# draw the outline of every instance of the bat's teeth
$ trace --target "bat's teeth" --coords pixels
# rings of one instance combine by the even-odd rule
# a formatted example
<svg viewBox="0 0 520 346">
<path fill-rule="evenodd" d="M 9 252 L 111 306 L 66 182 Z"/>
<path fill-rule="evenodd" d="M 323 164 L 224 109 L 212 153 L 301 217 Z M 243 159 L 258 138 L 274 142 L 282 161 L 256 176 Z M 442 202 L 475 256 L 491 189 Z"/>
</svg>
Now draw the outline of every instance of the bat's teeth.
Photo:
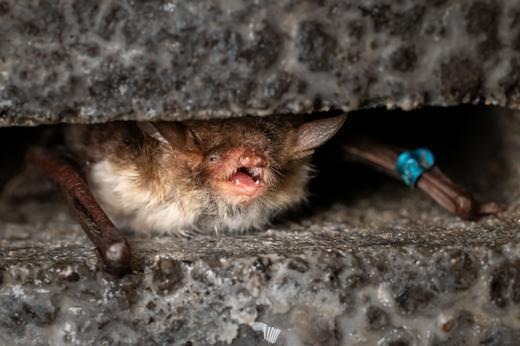
<svg viewBox="0 0 520 346">
<path fill-rule="evenodd" d="M 260 178 L 262 171 L 263 170 L 259 167 L 254 167 L 249 170 L 251 175 L 252 175 L 256 178 Z"/>
<path fill-rule="evenodd" d="M 259 185 L 259 180 L 257 180 L 256 179 L 255 184 Z"/>
</svg>

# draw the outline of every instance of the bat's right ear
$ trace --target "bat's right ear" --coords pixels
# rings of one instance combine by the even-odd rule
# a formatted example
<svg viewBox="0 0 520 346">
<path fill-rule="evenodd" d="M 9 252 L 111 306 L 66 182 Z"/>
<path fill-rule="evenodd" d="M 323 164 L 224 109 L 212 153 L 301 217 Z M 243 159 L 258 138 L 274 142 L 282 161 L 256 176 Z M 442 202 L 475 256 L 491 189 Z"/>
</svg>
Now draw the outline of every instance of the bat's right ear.
<svg viewBox="0 0 520 346">
<path fill-rule="evenodd" d="M 162 143 L 171 145 L 173 147 L 179 147 L 185 145 L 187 140 L 187 128 L 180 123 L 174 122 L 138 122 L 137 125 L 142 132 L 147 135 Z"/>
<path fill-rule="evenodd" d="M 296 159 L 311 155 L 315 149 L 334 136 L 346 121 L 347 113 L 340 114 L 342 115 L 315 120 L 305 123 L 296 129 L 296 139 L 292 149 L 292 158 Z"/>
</svg>

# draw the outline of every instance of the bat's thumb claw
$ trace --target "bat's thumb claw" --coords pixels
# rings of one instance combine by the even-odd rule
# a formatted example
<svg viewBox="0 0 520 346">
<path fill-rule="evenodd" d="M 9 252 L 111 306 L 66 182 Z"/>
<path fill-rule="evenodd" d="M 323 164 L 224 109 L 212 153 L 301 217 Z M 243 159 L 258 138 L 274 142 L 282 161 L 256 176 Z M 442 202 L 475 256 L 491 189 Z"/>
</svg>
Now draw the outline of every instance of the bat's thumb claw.
<svg viewBox="0 0 520 346">
<path fill-rule="evenodd" d="M 502 212 L 506 209 L 505 208 L 494 202 L 487 202 L 489 203 L 484 203 L 479 206 L 478 214 L 481 215 L 494 215 Z"/>
<path fill-rule="evenodd" d="M 122 276 L 127 273 L 130 269 L 130 265 L 131 253 L 128 243 L 124 242 L 117 242 L 112 244 L 108 247 L 103 255 L 104 262 L 106 266 L 105 270 L 111 274 L 118 276 Z"/>
</svg>

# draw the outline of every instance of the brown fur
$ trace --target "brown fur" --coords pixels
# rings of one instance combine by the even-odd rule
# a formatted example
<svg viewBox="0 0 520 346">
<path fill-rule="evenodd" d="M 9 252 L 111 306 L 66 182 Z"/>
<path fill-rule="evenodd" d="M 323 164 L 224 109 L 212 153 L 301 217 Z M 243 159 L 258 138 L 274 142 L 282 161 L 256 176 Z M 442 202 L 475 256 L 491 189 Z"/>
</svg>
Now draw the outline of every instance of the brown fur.
<svg viewBox="0 0 520 346">
<path fill-rule="evenodd" d="M 89 184 L 100 203 L 110 217 L 119 225 L 123 224 L 140 231 L 158 230 L 168 232 L 176 232 L 189 228 L 193 228 L 212 231 L 216 229 L 240 230 L 264 225 L 274 215 L 304 200 L 310 171 L 308 157 L 313 148 L 302 146 L 298 131 L 300 127 L 286 117 L 246 118 L 214 121 L 188 121 L 181 124 L 161 122 L 152 125 L 159 133 L 159 138 L 148 135 L 134 122 L 124 122 L 87 126 L 70 126 L 66 131 L 67 143 L 84 167 Z M 265 188 L 253 197 L 236 196 L 227 192 L 230 174 L 236 169 L 238 157 L 242 160 L 244 153 L 265 164 Z M 339 127 L 343 121 L 337 122 L 331 126 Z M 309 136 L 307 124 L 305 136 Z M 296 148 L 298 142 L 302 148 Z"/>
</svg>

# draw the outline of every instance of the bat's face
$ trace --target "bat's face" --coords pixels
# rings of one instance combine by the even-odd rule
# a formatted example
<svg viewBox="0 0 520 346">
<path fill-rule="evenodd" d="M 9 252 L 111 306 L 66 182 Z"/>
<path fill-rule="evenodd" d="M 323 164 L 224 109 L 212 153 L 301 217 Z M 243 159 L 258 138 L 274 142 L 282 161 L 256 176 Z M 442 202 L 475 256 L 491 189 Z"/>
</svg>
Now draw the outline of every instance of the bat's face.
<svg viewBox="0 0 520 346">
<path fill-rule="evenodd" d="M 205 159 L 205 163 L 202 168 L 207 186 L 211 187 L 221 198 L 232 204 L 245 203 L 249 202 L 263 195 L 265 191 L 272 188 L 274 184 L 274 177 L 271 169 L 272 165 L 266 155 L 258 149 L 246 147 L 237 146 L 224 150 L 216 150 Z"/>
<path fill-rule="evenodd" d="M 201 154 L 201 162 L 195 169 L 199 171 L 203 184 L 211 190 L 213 194 L 226 203 L 233 205 L 245 205 L 276 191 L 278 187 L 284 183 L 284 175 L 292 158 L 288 144 L 292 141 L 286 136 L 292 131 L 288 122 L 259 120 L 247 118 L 215 122 L 192 122 L 187 125 L 194 137 Z"/>
<path fill-rule="evenodd" d="M 303 191 L 304 187 L 294 185 L 306 183 L 307 179 L 295 179 L 299 169 L 306 169 L 306 160 L 301 160 L 311 154 L 315 148 L 331 137 L 343 123 L 345 116 L 341 116 L 304 123 L 298 127 L 286 118 L 279 117 L 261 118 L 242 118 L 217 121 L 190 121 L 182 123 L 148 123 L 143 129 L 153 137 L 173 148 L 176 166 L 181 161 L 190 173 L 186 174 L 198 179 L 199 183 L 217 202 L 232 206 L 246 206 L 258 201 L 271 204 L 290 199 L 287 195 L 296 190 Z"/>
</svg>

